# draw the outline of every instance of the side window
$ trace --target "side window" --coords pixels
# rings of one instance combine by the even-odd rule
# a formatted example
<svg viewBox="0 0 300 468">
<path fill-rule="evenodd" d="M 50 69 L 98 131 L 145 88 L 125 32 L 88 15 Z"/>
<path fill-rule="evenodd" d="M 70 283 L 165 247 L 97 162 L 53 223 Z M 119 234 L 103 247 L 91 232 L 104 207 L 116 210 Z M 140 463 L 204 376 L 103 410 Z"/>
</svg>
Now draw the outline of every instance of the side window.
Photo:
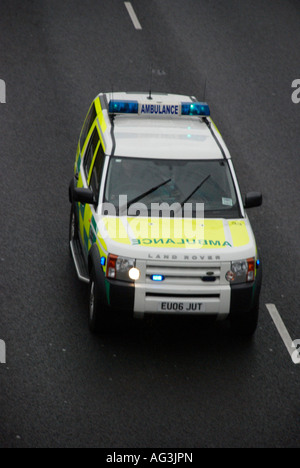
<svg viewBox="0 0 300 468">
<path fill-rule="evenodd" d="M 90 187 L 96 196 L 100 195 L 99 194 L 100 185 L 101 179 L 104 163 L 105 157 L 103 149 L 101 143 L 99 147 L 99 148 L 94 164 L 91 176 L 90 185 Z"/>
<path fill-rule="evenodd" d="M 83 162 L 85 174 L 87 181 L 89 175 L 90 169 L 98 144 L 100 140 L 96 126 L 92 134 L 85 153 L 84 160 L 84 164 Z"/>
<path fill-rule="evenodd" d="M 82 149 L 84 145 L 85 141 L 90 130 L 92 125 L 96 118 L 96 112 L 94 103 L 93 103 L 90 108 L 87 116 L 84 123 L 80 137 L 80 148 Z"/>
</svg>

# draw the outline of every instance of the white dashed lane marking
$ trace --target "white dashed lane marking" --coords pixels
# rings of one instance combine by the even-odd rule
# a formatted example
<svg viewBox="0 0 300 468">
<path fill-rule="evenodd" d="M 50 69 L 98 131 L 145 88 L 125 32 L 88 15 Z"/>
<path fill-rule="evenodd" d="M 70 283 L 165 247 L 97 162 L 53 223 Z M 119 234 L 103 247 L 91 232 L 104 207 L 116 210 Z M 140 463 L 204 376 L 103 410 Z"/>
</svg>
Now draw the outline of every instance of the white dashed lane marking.
<svg viewBox="0 0 300 468">
<path fill-rule="evenodd" d="M 300 364 L 300 358 L 298 352 L 296 348 L 300 344 L 300 340 L 292 340 L 286 327 L 275 305 L 273 304 L 265 304 L 275 325 L 287 349 L 294 364 Z"/>
<path fill-rule="evenodd" d="M 142 29 L 141 25 L 138 19 L 131 3 L 132 2 L 124 2 L 126 8 L 130 17 L 135 28 L 135 29 L 140 30 Z"/>
</svg>

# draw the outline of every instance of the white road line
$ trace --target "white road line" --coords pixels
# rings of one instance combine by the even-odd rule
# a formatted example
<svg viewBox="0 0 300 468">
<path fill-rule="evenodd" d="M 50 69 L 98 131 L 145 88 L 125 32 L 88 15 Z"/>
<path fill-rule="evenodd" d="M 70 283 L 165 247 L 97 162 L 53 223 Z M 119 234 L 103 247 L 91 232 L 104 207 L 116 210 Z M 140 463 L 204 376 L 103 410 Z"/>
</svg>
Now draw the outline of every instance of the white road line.
<svg viewBox="0 0 300 468">
<path fill-rule="evenodd" d="M 295 355 L 295 346 L 293 345 L 293 341 L 290 336 L 280 315 L 275 305 L 273 304 L 265 304 L 281 337 L 294 363 L 296 364 L 299 362 L 295 362 L 295 359 L 293 359 L 293 355 Z"/>
<path fill-rule="evenodd" d="M 126 8 L 135 28 L 135 29 L 140 30 L 142 29 L 141 25 L 138 19 L 132 6 L 131 2 L 124 2 Z"/>
</svg>

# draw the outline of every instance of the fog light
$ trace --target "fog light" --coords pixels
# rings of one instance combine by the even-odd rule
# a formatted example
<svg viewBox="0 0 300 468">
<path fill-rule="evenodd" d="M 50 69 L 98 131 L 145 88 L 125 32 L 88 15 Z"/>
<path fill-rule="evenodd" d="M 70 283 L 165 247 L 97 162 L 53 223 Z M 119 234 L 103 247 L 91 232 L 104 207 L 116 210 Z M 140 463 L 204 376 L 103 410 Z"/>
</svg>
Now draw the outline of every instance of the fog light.
<svg viewBox="0 0 300 468">
<path fill-rule="evenodd" d="M 135 280 L 135 281 L 139 279 L 140 275 L 140 272 L 138 268 L 133 267 L 133 268 L 130 269 L 128 273 L 130 278 L 130 279 Z"/>
<path fill-rule="evenodd" d="M 236 276 L 234 272 L 232 271 L 228 271 L 225 276 L 226 280 L 229 282 L 230 282 L 234 281 Z"/>
</svg>

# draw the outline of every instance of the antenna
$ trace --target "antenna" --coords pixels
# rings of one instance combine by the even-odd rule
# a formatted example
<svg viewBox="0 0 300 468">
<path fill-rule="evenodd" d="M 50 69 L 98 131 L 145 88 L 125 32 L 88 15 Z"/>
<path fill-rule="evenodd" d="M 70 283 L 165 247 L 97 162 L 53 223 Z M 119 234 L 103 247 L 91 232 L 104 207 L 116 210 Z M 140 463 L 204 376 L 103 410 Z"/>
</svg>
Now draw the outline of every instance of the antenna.
<svg viewBox="0 0 300 468">
<path fill-rule="evenodd" d="M 150 73 L 150 84 L 149 95 L 147 99 L 152 100 L 152 85 L 153 69 L 153 65 L 151 62 Z"/>
</svg>

